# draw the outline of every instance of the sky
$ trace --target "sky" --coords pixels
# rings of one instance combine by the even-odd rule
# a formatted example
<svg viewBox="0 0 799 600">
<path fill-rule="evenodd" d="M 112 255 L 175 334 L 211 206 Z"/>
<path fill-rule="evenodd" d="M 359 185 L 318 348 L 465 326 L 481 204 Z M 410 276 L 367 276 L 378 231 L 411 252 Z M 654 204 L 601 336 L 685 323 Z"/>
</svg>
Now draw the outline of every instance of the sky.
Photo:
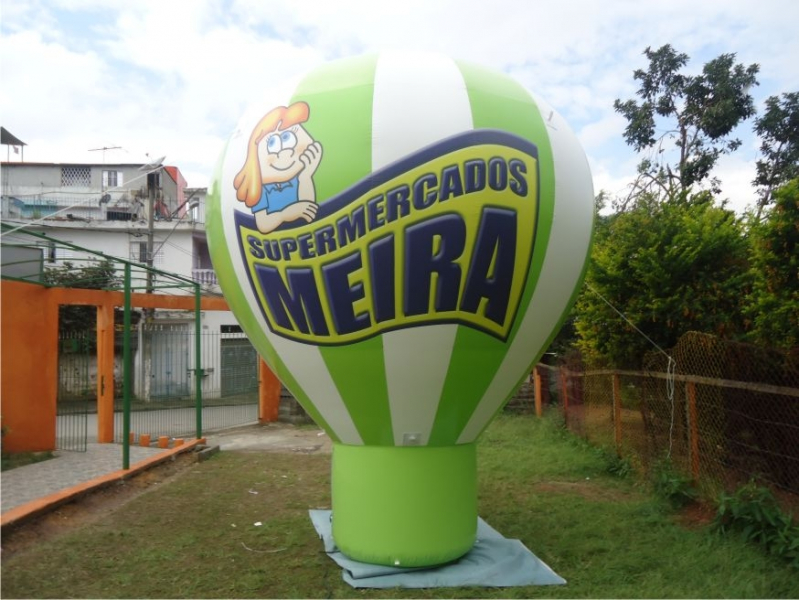
<svg viewBox="0 0 799 600">
<path fill-rule="evenodd" d="M 266 89 L 330 60 L 388 49 L 431 50 L 507 73 L 554 107 L 578 135 L 591 165 L 595 191 L 624 197 L 641 158 L 622 139 L 626 121 L 612 109 L 614 100 L 635 98 L 634 70 L 648 67 L 643 50 L 669 44 L 690 57 L 685 73 L 698 74 L 706 62 L 724 53 L 735 53 L 738 63 L 760 65 L 759 85 L 750 90 L 760 113 L 767 97 L 799 90 L 799 3 L 792 0 L 668 0 L 561 0 L 553 3 L 536 0 L 298 0 L 0 0 L 0 124 L 26 143 L 25 162 L 143 163 L 165 156 L 165 163 L 179 167 L 190 187 L 206 187 L 224 144 L 243 113 Z M 742 148 L 721 160 L 713 174 L 722 181 L 722 198 L 739 213 L 754 202 L 753 177 L 758 144 L 749 121 L 735 130 Z M 18 160 L 12 149 L 2 148 L 2 160 Z"/>
</svg>

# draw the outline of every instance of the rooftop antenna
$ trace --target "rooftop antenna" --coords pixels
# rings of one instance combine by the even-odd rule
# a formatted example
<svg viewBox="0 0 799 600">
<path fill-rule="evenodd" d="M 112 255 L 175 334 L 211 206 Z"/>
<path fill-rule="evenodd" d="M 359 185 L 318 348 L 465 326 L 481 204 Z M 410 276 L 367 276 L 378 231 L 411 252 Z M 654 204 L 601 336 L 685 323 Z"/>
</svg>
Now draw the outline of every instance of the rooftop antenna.
<svg viewBox="0 0 799 600">
<path fill-rule="evenodd" d="M 109 147 L 105 146 L 104 146 L 100 148 L 90 149 L 87 151 L 102 151 L 103 153 L 103 165 L 105 162 L 105 152 L 108 150 L 122 149 L 122 147 L 118 146 Z"/>
</svg>

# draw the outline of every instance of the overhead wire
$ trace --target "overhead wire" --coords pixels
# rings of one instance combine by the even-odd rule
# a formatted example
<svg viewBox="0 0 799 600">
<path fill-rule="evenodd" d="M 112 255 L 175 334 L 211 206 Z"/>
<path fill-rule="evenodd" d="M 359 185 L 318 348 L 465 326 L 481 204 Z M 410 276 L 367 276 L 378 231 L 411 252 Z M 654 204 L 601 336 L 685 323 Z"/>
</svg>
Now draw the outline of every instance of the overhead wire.
<svg viewBox="0 0 799 600">
<path fill-rule="evenodd" d="M 647 335 L 620 310 L 617 308 L 598 291 L 586 281 L 585 286 L 596 295 L 638 333 L 662 354 L 666 357 L 667 361 L 666 378 L 666 387 L 667 395 L 670 405 L 670 414 L 669 443 L 667 457 L 669 460 L 672 454 L 674 433 L 675 417 L 675 405 L 674 398 L 675 390 L 676 368 L 677 365 L 675 359 L 670 355 Z"/>
</svg>

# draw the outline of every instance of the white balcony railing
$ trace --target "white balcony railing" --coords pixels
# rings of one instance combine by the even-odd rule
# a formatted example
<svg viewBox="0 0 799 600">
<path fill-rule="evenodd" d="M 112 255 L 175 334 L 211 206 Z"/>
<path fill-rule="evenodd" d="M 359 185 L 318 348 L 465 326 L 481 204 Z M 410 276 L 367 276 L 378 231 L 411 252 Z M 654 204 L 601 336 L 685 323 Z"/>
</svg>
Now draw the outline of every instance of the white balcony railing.
<svg viewBox="0 0 799 600">
<path fill-rule="evenodd" d="M 192 277 L 194 281 L 203 285 L 218 285 L 217 277 L 213 269 L 192 269 Z"/>
</svg>

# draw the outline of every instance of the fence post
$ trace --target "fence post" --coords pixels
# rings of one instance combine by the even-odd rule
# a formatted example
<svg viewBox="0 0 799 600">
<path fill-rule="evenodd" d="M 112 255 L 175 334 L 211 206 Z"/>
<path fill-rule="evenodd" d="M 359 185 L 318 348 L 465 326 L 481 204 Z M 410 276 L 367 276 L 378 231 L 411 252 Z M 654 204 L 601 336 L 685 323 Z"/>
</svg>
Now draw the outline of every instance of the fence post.
<svg viewBox="0 0 799 600">
<path fill-rule="evenodd" d="M 277 377 L 269 368 L 263 360 L 259 358 L 259 423 L 273 422 L 277 421 L 279 416 L 279 411 L 281 388 L 281 384 Z"/>
<path fill-rule="evenodd" d="M 567 429 L 569 425 L 568 408 L 568 385 L 566 372 L 565 368 L 561 367 L 559 371 L 561 383 L 561 387 L 563 399 L 564 421 Z"/>
<path fill-rule="evenodd" d="M 130 336 L 131 320 L 131 263 L 125 263 L 124 278 L 124 299 L 123 364 L 123 431 L 122 435 L 123 449 L 123 469 L 127 471 L 130 467 L 130 446 L 131 374 L 130 364 L 131 358 Z"/>
<path fill-rule="evenodd" d="M 194 333 L 195 339 L 195 426 L 196 430 L 195 435 L 196 439 L 202 439 L 202 416 L 203 410 L 202 393 L 202 389 L 204 374 L 204 370 L 202 366 L 202 348 L 201 305 L 201 289 L 200 285 L 196 283 L 194 287 L 195 303 L 194 318 L 195 331 Z"/>
<path fill-rule="evenodd" d="M 622 454 L 621 448 L 622 438 L 621 409 L 620 379 L 619 375 L 614 373 L 612 377 L 613 401 L 613 408 L 615 436 L 615 442 L 617 454 L 620 458 Z"/>
<path fill-rule="evenodd" d="M 535 410 L 536 416 L 540 418 L 542 415 L 542 396 L 541 398 L 542 391 L 541 378 L 538 366 L 536 365 L 533 369 L 534 397 L 535 406 Z"/>
<path fill-rule="evenodd" d="M 690 443 L 690 451 L 691 473 L 695 481 L 698 481 L 700 468 L 699 444 L 698 427 L 696 400 L 696 387 L 695 383 L 690 381 L 686 383 L 686 395 L 688 407 L 688 412 Z"/>
</svg>

